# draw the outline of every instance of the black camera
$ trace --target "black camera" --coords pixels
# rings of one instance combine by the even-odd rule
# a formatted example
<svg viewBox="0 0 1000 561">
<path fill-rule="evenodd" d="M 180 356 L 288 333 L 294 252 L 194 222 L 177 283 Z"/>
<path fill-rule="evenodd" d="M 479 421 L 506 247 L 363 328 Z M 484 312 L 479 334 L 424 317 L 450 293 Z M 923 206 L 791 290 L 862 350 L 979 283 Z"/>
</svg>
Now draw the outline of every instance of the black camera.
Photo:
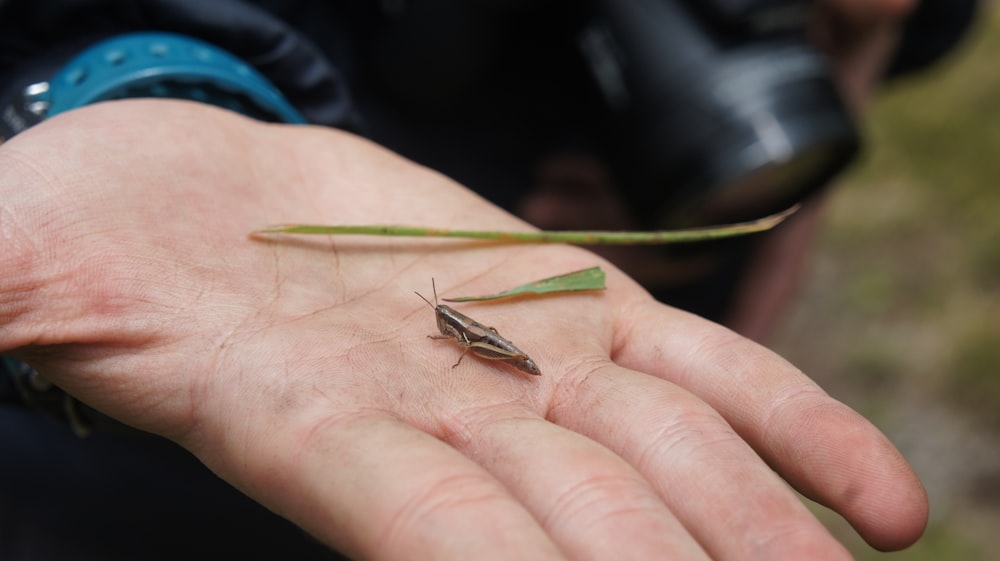
<svg viewBox="0 0 1000 561">
<path fill-rule="evenodd" d="M 620 116 L 616 166 L 624 176 L 626 194 L 647 223 L 663 226 L 695 225 L 752 219 L 788 208 L 825 184 L 851 161 L 860 147 L 859 134 L 837 91 L 826 58 L 808 43 L 806 33 L 814 2 L 806 0 L 597 0 L 595 22 L 584 30 L 580 43 L 592 72 L 611 107 Z"/>
</svg>

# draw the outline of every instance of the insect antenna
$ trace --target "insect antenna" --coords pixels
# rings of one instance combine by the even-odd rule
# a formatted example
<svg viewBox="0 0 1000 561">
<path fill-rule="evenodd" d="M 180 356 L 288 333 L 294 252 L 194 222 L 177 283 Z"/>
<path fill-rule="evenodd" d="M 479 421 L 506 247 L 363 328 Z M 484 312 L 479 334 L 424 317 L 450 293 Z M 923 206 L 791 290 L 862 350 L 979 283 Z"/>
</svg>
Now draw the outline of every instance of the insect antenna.
<svg viewBox="0 0 1000 561">
<path fill-rule="evenodd" d="M 436 310 L 436 306 L 438 299 L 436 292 L 436 287 L 432 276 L 432 289 L 434 290 L 435 304 L 433 304 L 419 293 L 414 291 L 415 294 L 428 304 L 431 308 Z"/>
<path fill-rule="evenodd" d="M 419 293 L 419 292 L 414 291 L 414 293 L 424 301 L 433 309 L 435 308 L 433 304 Z"/>
</svg>

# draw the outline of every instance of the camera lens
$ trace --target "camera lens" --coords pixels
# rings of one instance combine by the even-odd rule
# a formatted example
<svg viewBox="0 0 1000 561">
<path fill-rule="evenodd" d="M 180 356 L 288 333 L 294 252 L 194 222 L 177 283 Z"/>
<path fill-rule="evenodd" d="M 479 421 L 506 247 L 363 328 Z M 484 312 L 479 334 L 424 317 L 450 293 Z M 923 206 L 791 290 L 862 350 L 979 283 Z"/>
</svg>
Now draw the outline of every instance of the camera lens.
<svg viewBox="0 0 1000 561">
<path fill-rule="evenodd" d="M 824 58 L 804 40 L 804 26 L 784 30 L 755 33 L 752 29 L 736 33 L 688 9 L 682 2 L 667 0 L 606 0 L 600 3 L 603 16 L 599 39 L 584 49 L 598 82 L 621 115 L 617 159 L 632 206 L 647 222 L 661 226 L 695 225 L 752 219 L 785 209 L 818 189 L 851 161 L 861 144 L 855 127 L 843 105 Z"/>
<path fill-rule="evenodd" d="M 702 81 L 688 81 L 685 92 L 696 106 L 689 114 L 630 123 L 638 138 L 646 138 L 645 156 L 662 182 L 669 184 L 668 208 L 659 211 L 676 216 L 670 222 L 682 221 L 677 215 L 702 223 L 752 219 L 787 208 L 819 188 L 853 159 L 860 145 L 856 129 L 845 110 L 822 58 L 803 45 L 767 43 L 729 52 L 725 60 L 702 72 Z M 700 131 L 679 142 L 665 143 L 663 136 L 669 129 Z"/>
</svg>

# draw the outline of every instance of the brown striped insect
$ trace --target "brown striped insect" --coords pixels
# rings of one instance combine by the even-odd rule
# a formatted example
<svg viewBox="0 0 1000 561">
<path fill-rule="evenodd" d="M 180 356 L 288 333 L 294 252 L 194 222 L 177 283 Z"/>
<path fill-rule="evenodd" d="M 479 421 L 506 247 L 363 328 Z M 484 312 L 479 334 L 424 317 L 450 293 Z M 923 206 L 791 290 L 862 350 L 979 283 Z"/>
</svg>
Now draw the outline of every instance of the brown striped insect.
<svg viewBox="0 0 1000 561">
<path fill-rule="evenodd" d="M 435 299 L 434 305 L 418 292 L 414 292 L 434 310 L 440 335 L 427 335 L 432 339 L 455 339 L 463 349 L 462 354 L 452 368 L 457 367 L 469 351 L 483 359 L 503 361 L 526 373 L 533 375 L 541 375 L 540 370 L 532 359 L 508 340 L 499 334 L 496 328 L 485 326 L 448 306 L 439 304 L 433 277 L 432 286 Z"/>
</svg>

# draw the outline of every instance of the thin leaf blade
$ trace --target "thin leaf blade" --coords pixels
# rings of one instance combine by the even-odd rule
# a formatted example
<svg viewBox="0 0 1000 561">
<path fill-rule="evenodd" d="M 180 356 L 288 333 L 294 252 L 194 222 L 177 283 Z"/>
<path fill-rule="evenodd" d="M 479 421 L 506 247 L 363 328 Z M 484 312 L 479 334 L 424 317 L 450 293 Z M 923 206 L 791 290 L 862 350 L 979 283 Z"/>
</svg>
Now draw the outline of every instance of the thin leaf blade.
<svg viewBox="0 0 1000 561">
<path fill-rule="evenodd" d="M 529 294 L 545 294 L 602 290 L 606 288 L 604 271 L 599 267 L 592 267 L 531 282 L 499 293 L 479 296 L 467 296 L 452 298 L 444 298 L 445 301 L 453 302 L 488 301 L 514 297 Z"/>
<path fill-rule="evenodd" d="M 561 243 L 585 245 L 659 245 L 697 242 L 746 235 L 766 231 L 776 226 L 797 210 L 797 206 L 783 212 L 752 221 L 725 225 L 674 230 L 644 231 L 503 231 L 452 229 L 399 225 L 329 225 L 307 224 L 279 224 L 252 232 L 252 236 L 266 236 L 279 234 L 354 235 L 455 238 L 486 240 L 504 243 Z"/>
</svg>

